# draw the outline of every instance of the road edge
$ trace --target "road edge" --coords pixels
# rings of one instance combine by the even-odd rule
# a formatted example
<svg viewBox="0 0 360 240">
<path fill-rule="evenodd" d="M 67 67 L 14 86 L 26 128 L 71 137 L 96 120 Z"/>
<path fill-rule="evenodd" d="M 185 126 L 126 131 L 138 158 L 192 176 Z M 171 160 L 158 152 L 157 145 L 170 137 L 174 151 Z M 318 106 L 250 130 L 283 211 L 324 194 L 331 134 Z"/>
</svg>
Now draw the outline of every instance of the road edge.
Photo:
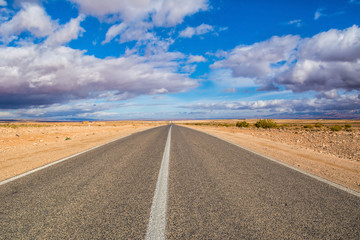
<svg viewBox="0 0 360 240">
<path fill-rule="evenodd" d="M 160 125 L 162 126 L 158 126 L 147 129 L 137 132 L 132 133 L 121 137 L 102 144 L 88 149 L 72 155 L 55 161 L 36 168 L 20 174 L 10 178 L 4 180 L 0 182 L 0 186 L 4 185 L 8 183 L 26 176 L 49 167 L 65 161 L 82 154 L 93 150 L 103 146 L 111 143 L 125 138 L 135 134 L 143 132 L 160 127 L 165 126 L 167 125 Z"/>
<path fill-rule="evenodd" d="M 272 158 L 249 149 L 232 142 L 222 138 L 206 132 L 188 127 L 180 125 L 176 125 L 182 127 L 196 131 L 203 133 L 221 140 L 238 147 L 242 149 L 262 157 L 276 163 L 296 171 L 310 177 L 327 184 L 338 189 L 346 192 L 360 198 L 360 192 L 358 192 L 354 190 L 331 181 L 308 172 L 302 170 L 278 160 Z"/>
</svg>

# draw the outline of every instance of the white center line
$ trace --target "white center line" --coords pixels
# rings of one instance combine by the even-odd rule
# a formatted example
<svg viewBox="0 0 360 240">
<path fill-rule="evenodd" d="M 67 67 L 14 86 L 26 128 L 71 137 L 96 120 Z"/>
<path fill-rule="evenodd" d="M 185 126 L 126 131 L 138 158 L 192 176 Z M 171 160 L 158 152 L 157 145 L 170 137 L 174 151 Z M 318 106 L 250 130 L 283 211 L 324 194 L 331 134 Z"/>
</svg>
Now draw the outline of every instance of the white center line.
<svg viewBox="0 0 360 240">
<path fill-rule="evenodd" d="M 159 173 L 156 187 L 152 205 L 146 236 L 146 240 L 154 239 L 158 240 L 165 239 L 166 223 L 167 199 L 168 186 L 169 164 L 170 150 L 171 132 L 172 124 L 169 130 L 164 152 L 162 161 Z"/>
</svg>

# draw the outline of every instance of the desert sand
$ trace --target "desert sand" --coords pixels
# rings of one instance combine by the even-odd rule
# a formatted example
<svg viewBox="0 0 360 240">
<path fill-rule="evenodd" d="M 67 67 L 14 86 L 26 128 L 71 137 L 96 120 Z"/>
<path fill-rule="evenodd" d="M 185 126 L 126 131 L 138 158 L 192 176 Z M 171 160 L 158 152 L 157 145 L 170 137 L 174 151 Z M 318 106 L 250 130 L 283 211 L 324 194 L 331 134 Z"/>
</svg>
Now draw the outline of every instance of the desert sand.
<svg viewBox="0 0 360 240">
<path fill-rule="evenodd" d="M 57 122 L 53 123 L 35 122 L 7 122 L 0 123 L 0 181 L 4 180 L 47 164 L 83 151 L 127 135 L 161 125 L 167 124 L 169 122 L 129 121 L 119 121 L 117 122 L 74 122 L 64 123 Z"/>
</svg>

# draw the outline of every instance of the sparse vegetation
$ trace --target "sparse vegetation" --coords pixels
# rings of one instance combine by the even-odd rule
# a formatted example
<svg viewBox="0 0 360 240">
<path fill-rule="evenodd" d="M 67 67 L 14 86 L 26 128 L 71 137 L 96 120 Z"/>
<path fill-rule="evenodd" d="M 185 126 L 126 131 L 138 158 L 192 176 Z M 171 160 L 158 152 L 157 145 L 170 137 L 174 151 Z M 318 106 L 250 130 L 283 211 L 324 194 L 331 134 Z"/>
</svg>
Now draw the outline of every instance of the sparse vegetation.
<svg viewBox="0 0 360 240">
<path fill-rule="evenodd" d="M 304 125 L 304 129 L 305 128 L 309 129 L 314 128 L 314 125 L 308 124 L 310 125 Z"/>
<path fill-rule="evenodd" d="M 66 137 L 65 140 L 66 141 L 71 140 L 71 138 L 70 137 Z"/>
<path fill-rule="evenodd" d="M 337 125 L 333 126 L 331 126 L 330 129 L 332 131 L 339 131 L 343 128 L 341 126 Z"/>
<path fill-rule="evenodd" d="M 22 127 L 37 127 L 35 128 L 42 127 L 48 127 L 47 125 L 31 124 L 1 124 L 0 127 L 8 128 L 12 128 L 14 129 Z"/>
<path fill-rule="evenodd" d="M 250 124 L 245 121 L 241 121 L 243 122 L 238 122 L 236 123 L 236 127 L 242 128 L 246 127 L 244 128 L 250 127 Z"/>
<path fill-rule="evenodd" d="M 277 127 L 277 123 L 274 120 L 270 119 L 262 119 L 258 121 L 255 124 L 256 127 L 259 128 L 266 128 L 264 129 L 271 128 L 275 128 Z"/>
<path fill-rule="evenodd" d="M 186 123 L 183 125 L 187 125 L 204 126 L 209 126 L 226 127 L 232 127 L 236 125 L 231 123 L 227 123 L 211 122 L 198 122 L 196 123 Z"/>
<path fill-rule="evenodd" d="M 345 124 L 344 128 L 345 126 L 345 129 L 349 129 L 353 126 L 350 124 Z"/>
<path fill-rule="evenodd" d="M 314 126 L 317 128 L 322 128 L 324 126 L 322 124 L 318 123 L 317 122 Z"/>
</svg>

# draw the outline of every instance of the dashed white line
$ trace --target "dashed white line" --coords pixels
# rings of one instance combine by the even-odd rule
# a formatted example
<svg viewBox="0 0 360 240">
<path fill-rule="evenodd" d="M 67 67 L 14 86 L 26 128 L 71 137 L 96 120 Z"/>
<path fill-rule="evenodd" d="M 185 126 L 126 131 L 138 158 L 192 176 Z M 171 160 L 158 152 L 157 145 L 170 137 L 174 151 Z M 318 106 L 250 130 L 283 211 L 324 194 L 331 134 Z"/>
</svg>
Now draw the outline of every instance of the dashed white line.
<svg viewBox="0 0 360 240">
<path fill-rule="evenodd" d="M 167 199 L 168 186 L 169 164 L 170 152 L 171 130 L 172 126 L 170 126 L 163 156 L 156 187 L 154 196 L 152 204 L 150 216 L 147 230 L 146 237 L 147 240 L 153 239 L 160 240 L 165 239 L 166 223 Z"/>
</svg>

